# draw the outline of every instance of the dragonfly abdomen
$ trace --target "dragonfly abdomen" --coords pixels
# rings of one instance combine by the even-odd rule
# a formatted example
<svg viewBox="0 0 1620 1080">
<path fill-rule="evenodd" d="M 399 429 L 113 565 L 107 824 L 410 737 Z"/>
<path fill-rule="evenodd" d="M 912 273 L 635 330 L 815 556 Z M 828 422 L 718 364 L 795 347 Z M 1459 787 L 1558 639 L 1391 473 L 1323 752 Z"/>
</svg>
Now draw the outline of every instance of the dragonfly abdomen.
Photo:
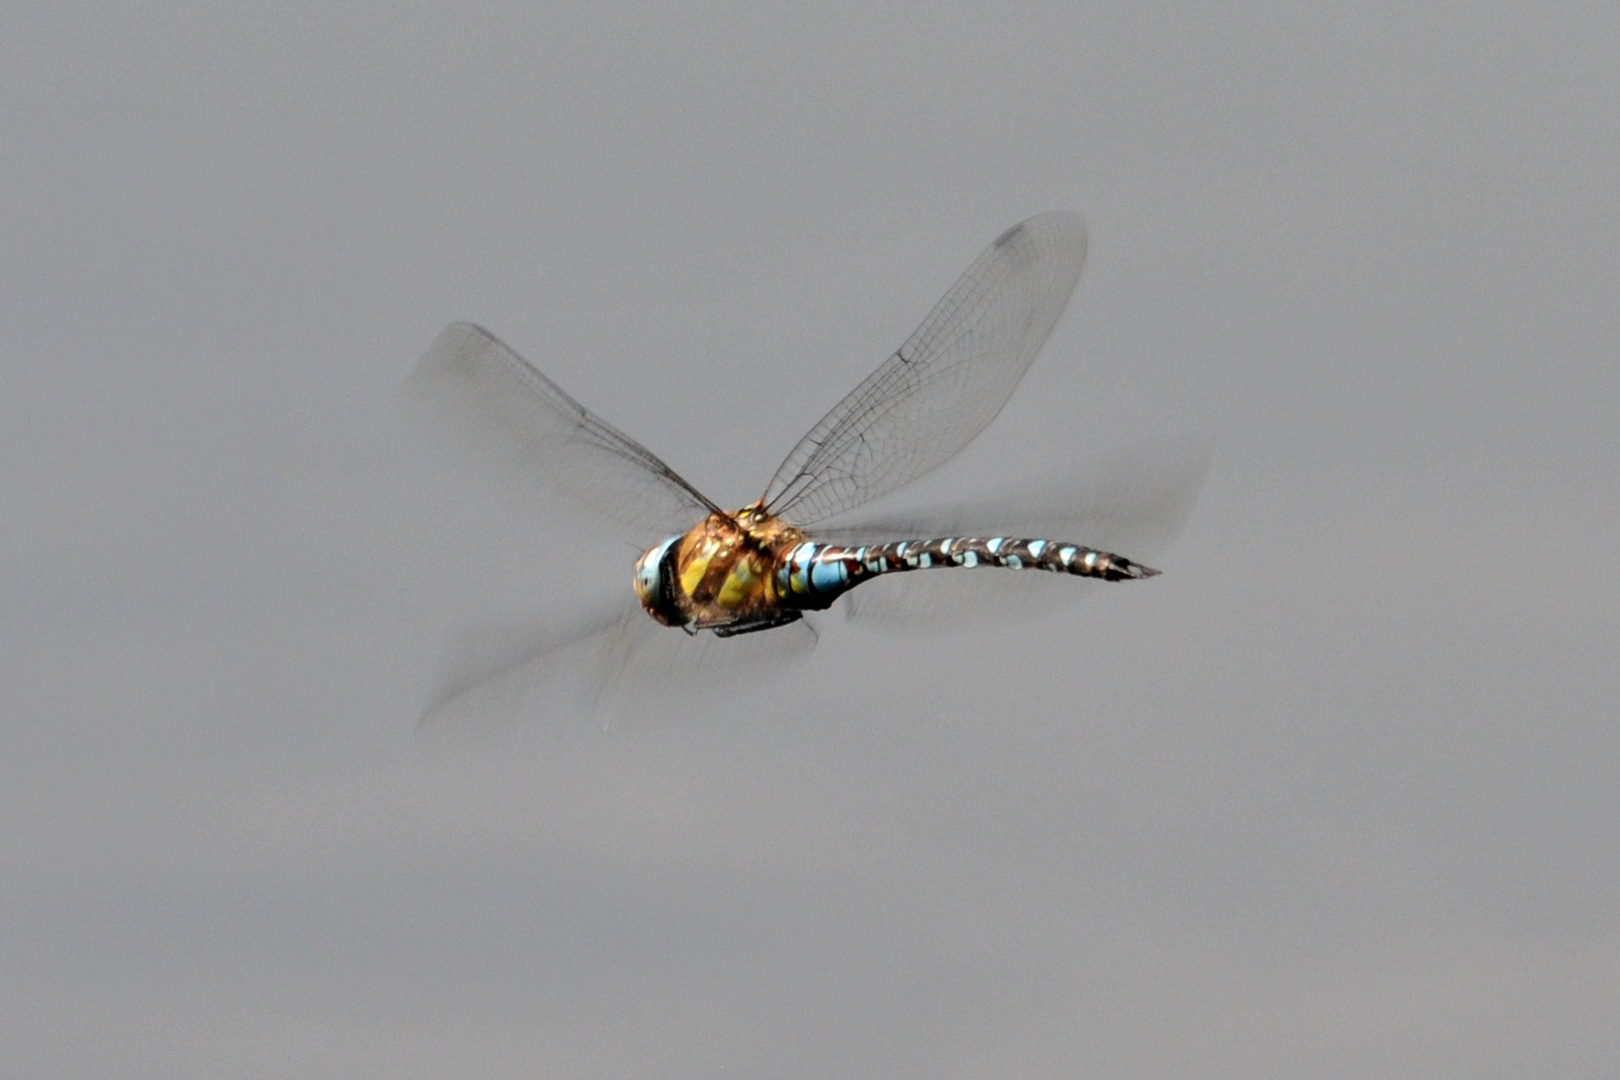
<svg viewBox="0 0 1620 1080">
<path fill-rule="evenodd" d="M 792 549 L 776 571 L 778 592 L 790 604 L 814 609 L 828 606 L 836 597 L 862 581 L 881 574 L 947 567 L 1035 569 L 1114 581 L 1152 577 L 1160 572 L 1115 554 L 1071 543 L 1035 538 L 997 537 L 957 537 L 926 540 L 911 540 L 856 547 L 805 542 Z"/>
</svg>

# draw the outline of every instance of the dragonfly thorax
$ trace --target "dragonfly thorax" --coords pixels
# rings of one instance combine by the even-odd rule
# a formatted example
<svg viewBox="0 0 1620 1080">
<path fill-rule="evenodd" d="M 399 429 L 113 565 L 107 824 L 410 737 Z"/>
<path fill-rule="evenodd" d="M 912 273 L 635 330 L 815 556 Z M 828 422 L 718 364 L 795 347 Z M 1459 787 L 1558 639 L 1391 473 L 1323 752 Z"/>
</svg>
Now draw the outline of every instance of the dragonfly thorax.
<svg viewBox="0 0 1620 1080">
<path fill-rule="evenodd" d="M 789 552 L 804 541 L 800 531 L 767 513 L 756 503 L 733 514 L 711 514 L 684 534 L 668 538 L 643 554 L 636 564 L 634 582 L 638 598 L 649 615 L 663 625 L 703 629 L 730 630 L 785 621 L 775 570 Z"/>
</svg>

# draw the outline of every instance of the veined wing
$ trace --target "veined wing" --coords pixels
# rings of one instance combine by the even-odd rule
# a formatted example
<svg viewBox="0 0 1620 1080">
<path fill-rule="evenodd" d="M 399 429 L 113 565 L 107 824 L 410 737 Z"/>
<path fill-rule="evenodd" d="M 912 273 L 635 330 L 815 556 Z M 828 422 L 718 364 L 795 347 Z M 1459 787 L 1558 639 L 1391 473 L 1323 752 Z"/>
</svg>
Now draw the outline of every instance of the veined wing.
<svg viewBox="0 0 1620 1080">
<path fill-rule="evenodd" d="M 813 531 L 818 539 L 855 544 L 960 536 L 1008 536 L 1069 541 L 1158 565 L 1157 557 L 1178 535 L 1197 501 L 1211 457 L 1209 444 L 1201 439 L 1177 439 L 1134 446 L 1111 455 L 1092 466 L 1033 482 L 990 497 L 827 524 Z M 1070 606 L 1097 588 L 1112 587 L 1098 581 L 1027 570 L 947 569 L 888 575 L 864 584 L 839 601 L 849 619 L 884 628 L 930 632 L 1028 620 Z"/>
<path fill-rule="evenodd" d="M 629 597 L 607 598 L 594 609 L 560 620 L 551 615 L 487 624 L 459 634 L 442 659 L 436 686 L 417 728 L 425 738 L 455 738 L 514 732 L 539 719 L 593 718 L 603 726 L 676 714 L 684 701 L 696 712 L 717 694 L 726 696 L 782 676 L 814 648 L 818 634 L 805 619 L 767 632 L 722 639 L 708 633 L 688 635 L 657 624 Z"/>
<path fill-rule="evenodd" d="M 1003 233 L 966 271 L 900 349 L 828 413 L 787 456 L 763 497 L 768 512 L 808 526 L 849 510 L 920 477 L 962 450 L 999 412 L 1055 326 L 1077 283 L 1087 248 L 1082 219 L 1069 212 L 1052 212 L 1028 219 Z"/>
<path fill-rule="evenodd" d="M 434 341 L 407 382 L 407 394 L 421 410 L 497 461 L 515 487 L 532 490 L 537 480 L 544 481 L 607 520 L 651 537 L 681 531 L 718 508 L 650 451 L 580 405 L 548 378 L 485 329 L 463 321 L 449 325 Z"/>
</svg>

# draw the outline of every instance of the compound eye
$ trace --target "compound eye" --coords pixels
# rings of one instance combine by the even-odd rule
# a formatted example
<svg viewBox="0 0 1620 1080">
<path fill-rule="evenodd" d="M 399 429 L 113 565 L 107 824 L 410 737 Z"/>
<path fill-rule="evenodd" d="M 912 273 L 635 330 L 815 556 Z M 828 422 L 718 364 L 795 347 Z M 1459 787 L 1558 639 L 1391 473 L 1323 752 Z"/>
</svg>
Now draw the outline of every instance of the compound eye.
<svg viewBox="0 0 1620 1080">
<path fill-rule="evenodd" d="M 674 593 L 674 556 L 680 536 L 674 536 L 645 553 L 636 563 L 634 585 L 637 596 L 642 605 L 655 620 L 665 625 L 680 625 L 687 621 L 676 603 Z"/>
<path fill-rule="evenodd" d="M 643 557 L 638 563 L 636 570 L 636 581 L 638 594 L 644 603 L 658 596 L 662 590 L 660 569 L 661 559 Z"/>
</svg>

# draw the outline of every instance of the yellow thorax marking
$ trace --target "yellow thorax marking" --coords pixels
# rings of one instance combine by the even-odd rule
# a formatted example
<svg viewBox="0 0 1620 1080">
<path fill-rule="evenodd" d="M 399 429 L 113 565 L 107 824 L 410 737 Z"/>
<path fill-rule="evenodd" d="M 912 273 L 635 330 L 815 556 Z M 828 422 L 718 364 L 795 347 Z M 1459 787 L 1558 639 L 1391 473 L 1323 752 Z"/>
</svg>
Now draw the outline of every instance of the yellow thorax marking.
<svg viewBox="0 0 1620 1080">
<path fill-rule="evenodd" d="M 744 553 L 733 566 L 721 586 L 716 599 L 721 606 L 731 608 L 737 607 L 751 596 L 759 579 L 755 573 L 756 567 L 752 553 Z"/>
<path fill-rule="evenodd" d="M 693 596 L 704 577 L 716 553 L 717 545 L 712 536 L 704 536 L 697 542 L 689 559 L 680 569 L 680 583 L 682 591 L 688 597 Z"/>
</svg>

